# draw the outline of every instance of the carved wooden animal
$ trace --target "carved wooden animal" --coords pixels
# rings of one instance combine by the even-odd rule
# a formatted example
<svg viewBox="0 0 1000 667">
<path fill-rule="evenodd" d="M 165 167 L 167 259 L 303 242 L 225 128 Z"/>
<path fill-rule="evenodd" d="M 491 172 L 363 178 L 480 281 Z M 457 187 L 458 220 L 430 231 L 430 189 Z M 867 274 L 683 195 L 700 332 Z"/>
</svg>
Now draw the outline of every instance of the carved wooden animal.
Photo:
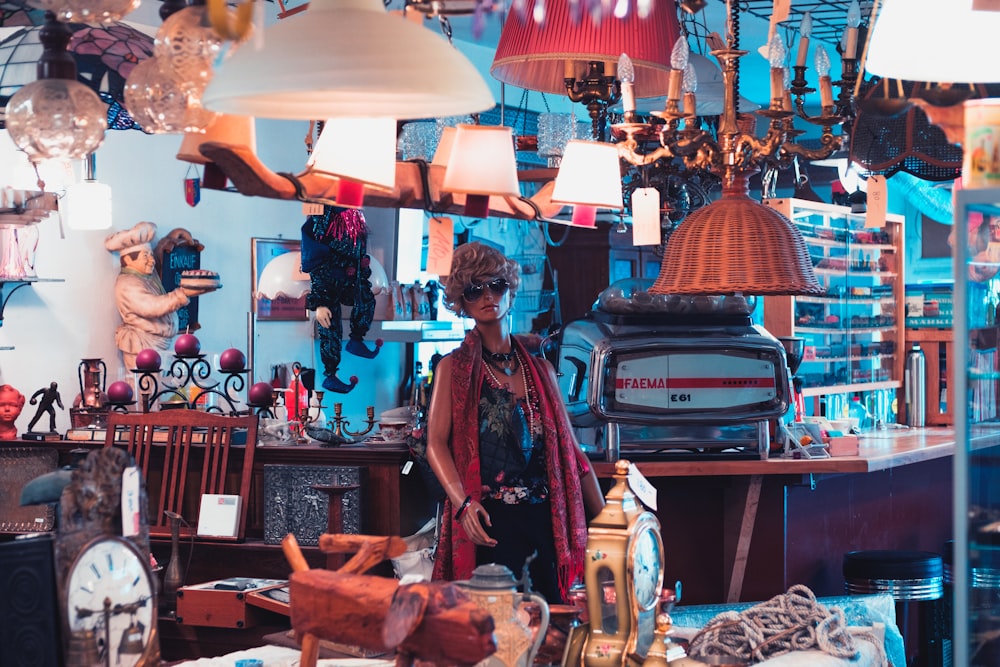
<svg viewBox="0 0 1000 667">
<path fill-rule="evenodd" d="M 473 603 L 461 589 L 448 582 L 420 583 L 400 586 L 396 579 L 360 574 L 387 557 L 398 556 L 406 550 L 406 544 L 401 538 L 327 534 L 320 537 L 320 549 L 326 553 L 356 553 L 340 570 L 310 570 L 293 535 L 287 535 L 282 545 L 293 571 L 289 580 L 292 625 L 302 646 L 301 667 L 315 667 L 320 639 L 342 642 L 372 650 L 397 650 L 397 667 L 408 667 L 416 660 L 442 665 L 473 666 L 496 651 L 493 617 Z"/>
</svg>

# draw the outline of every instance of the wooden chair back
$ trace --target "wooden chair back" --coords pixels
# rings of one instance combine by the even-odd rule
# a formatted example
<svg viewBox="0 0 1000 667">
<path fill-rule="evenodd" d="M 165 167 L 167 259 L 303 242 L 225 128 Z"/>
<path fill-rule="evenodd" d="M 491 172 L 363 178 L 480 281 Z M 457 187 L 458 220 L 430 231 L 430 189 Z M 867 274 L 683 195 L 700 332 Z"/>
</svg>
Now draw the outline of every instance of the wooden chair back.
<svg viewBox="0 0 1000 667">
<path fill-rule="evenodd" d="M 149 505 L 150 535 L 156 537 L 170 536 L 171 528 L 167 511 L 179 514 L 191 525 L 181 533 L 192 533 L 197 525 L 201 499 L 203 494 L 238 494 L 240 498 L 240 515 L 235 539 L 243 541 L 245 534 L 256 444 L 258 419 L 257 415 L 229 416 L 192 410 L 181 409 L 141 413 L 109 413 L 105 446 L 122 446 L 132 455 L 146 482 Z"/>
</svg>

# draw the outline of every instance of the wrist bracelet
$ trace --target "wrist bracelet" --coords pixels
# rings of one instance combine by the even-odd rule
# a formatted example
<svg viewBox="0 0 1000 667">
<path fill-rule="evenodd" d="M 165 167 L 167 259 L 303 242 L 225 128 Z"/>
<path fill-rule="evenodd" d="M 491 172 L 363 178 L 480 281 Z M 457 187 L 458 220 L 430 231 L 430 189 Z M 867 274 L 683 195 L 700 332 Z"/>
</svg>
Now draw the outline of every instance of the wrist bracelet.
<svg viewBox="0 0 1000 667">
<path fill-rule="evenodd" d="M 456 521 L 460 520 L 472 501 L 472 496 L 470 495 L 465 498 L 465 499 L 461 505 L 455 513 L 454 517 Z"/>
</svg>

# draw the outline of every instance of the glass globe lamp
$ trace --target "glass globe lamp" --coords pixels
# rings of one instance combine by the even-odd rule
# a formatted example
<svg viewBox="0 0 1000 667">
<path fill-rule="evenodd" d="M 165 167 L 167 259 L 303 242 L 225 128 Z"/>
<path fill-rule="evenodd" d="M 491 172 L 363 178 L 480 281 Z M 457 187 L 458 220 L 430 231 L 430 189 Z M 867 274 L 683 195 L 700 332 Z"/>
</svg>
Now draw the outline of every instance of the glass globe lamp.
<svg viewBox="0 0 1000 667">
<path fill-rule="evenodd" d="M 135 120 L 145 131 L 156 134 L 191 132 L 203 132 L 217 114 L 206 110 L 200 105 L 200 96 L 205 84 L 196 88 L 187 83 L 161 58 L 155 56 L 137 64 L 127 79 L 124 95 L 126 107 Z"/>
<path fill-rule="evenodd" d="M 52 11 L 60 21 L 71 23 L 81 23 L 106 26 L 119 21 L 127 14 L 136 9 L 140 4 L 140 0 L 31 0 L 30 5 L 40 9 Z"/>
<path fill-rule="evenodd" d="M 222 51 L 224 41 L 210 23 L 206 5 L 192 5 L 170 14 L 164 21 L 157 33 L 154 44 L 154 55 L 164 60 L 175 72 L 180 80 L 203 90 L 213 75 L 212 65 L 217 59 Z M 228 17 L 231 22 L 235 14 L 232 10 L 227 8 Z"/>
<path fill-rule="evenodd" d="M 11 138 L 33 163 L 54 159 L 82 159 L 95 150 L 103 141 L 107 125 L 107 107 L 90 88 L 74 80 L 54 78 L 37 80 L 22 87 L 11 97 L 7 105 L 6 124 Z"/>
</svg>

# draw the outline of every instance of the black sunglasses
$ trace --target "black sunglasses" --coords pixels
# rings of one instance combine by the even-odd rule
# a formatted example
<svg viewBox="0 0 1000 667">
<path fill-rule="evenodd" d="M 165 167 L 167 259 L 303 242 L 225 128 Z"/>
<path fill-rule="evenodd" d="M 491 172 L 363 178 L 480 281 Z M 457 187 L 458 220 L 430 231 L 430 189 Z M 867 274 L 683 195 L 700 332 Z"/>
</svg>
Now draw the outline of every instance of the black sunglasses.
<svg viewBox="0 0 1000 667">
<path fill-rule="evenodd" d="M 506 279 L 499 277 L 482 284 L 471 284 L 466 287 L 463 292 L 463 297 L 466 302 L 473 303 L 477 301 L 482 297 L 485 288 L 489 288 L 492 293 L 497 296 L 502 296 L 509 288 L 509 284 Z"/>
</svg>

